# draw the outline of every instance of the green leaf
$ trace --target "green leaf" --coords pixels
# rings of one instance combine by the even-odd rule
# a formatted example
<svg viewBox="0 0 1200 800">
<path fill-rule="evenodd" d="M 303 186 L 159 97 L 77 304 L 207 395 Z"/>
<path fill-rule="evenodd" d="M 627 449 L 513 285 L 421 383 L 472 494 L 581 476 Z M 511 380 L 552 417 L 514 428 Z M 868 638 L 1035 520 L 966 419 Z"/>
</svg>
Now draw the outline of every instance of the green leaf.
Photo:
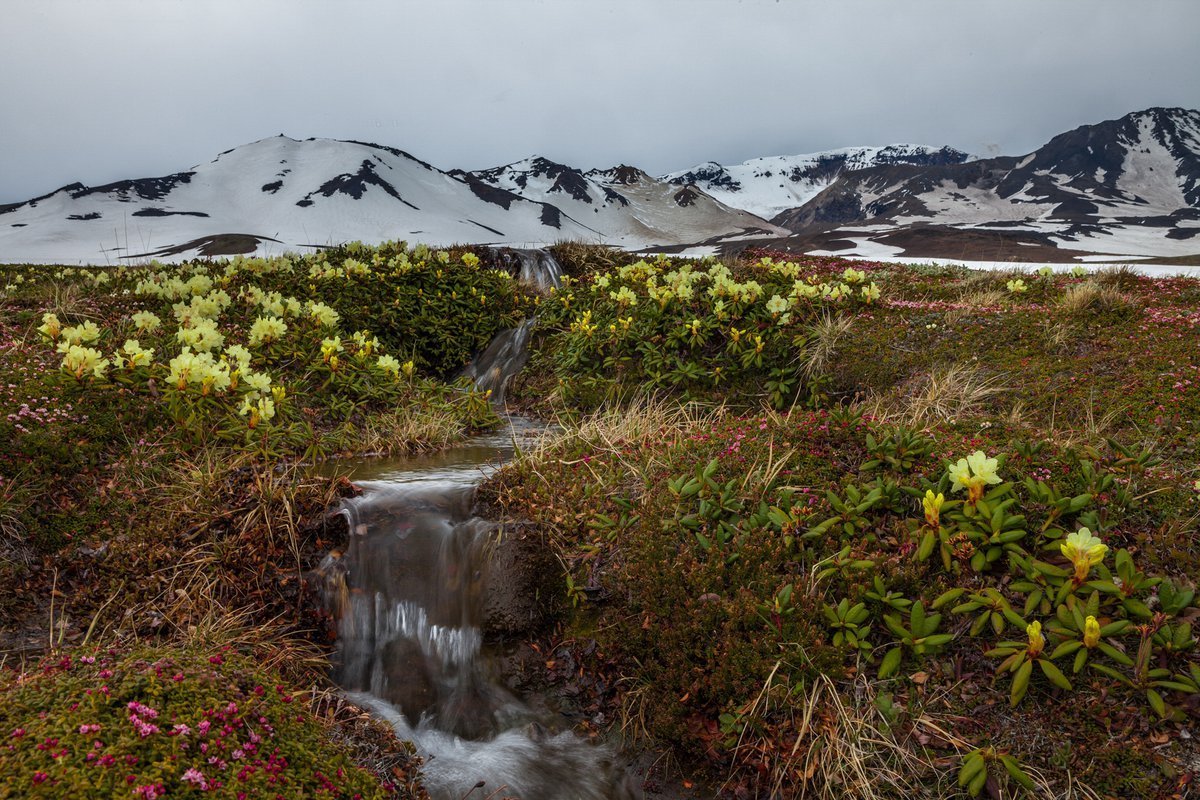
<svg viewBox="0 0 1200 800">
<path fill-rule="evenodd" d="M 1001 762 L 1011 777 L 1023 787 L 1031 791 L 1035 790 L 1035 784 L 1031 778 L 1021 769 L 1017 761 L 1013 756 L 1005 755 L 1000 757 Z"/>
<path fill-rule="evenodd" d="M 1125 666 L 1133 666 L 1133 661 L 1128 656 L 1106 642 L 1100 641 L 1097 646 L 1098 649 L 1110 658 Z"/>
<path fill-rule="evenodd" d="M 968 793 L 973 797 L 978 796 L 981 792 L 986 784 L 987 778 L 987 772 L 984 770 L 977 774 L 968 785 Z"/>
<path fill-rule="evenodd" d="M 1066 690 L 1072 689 L 1071 683 L 1058 667 L 1053 664 L 1047 659 L 1041 658 L 1037 660 L 1040 668 L 1047 678 L 1057 686 Z"/>
<path fill-rule="evenodd" d="M 965 589 L 961 588 L 955 588 L 947 591 L 938 596 L 931 604 L 931 609 L 936 610 L 947 604 L 955 601 L 964 594 Z"/>
<path fill-rule="evenodd" d="M 1010 696 L 1010 705 L 1014 707 L 1020 703 L 1027 691 L 1030 678 L 1034 662 L 1026 660 L 1018 669 L 1013 679 Z"/>
<path fill-rule="evenodd" d="M 1148 689 L 1146 695 L 1151 706 L 1160 718 L 1166 718 L 1167 712 L 1165 703 L 1161 695 L 1153 689 Z"/>
<path fill-rule="evenodd" d="M 882 659 L 878 675 L 880 679 L 889 677 L 898 670 L 901 662 L 902 655 L 902 651 L 900 647 L 893 647 Z"/>
<path fill-rule="evenodd" d="M 1056 659 L 1074 652 L 1083 646 L 1081 641 L 1073 640 L 1069 640 L 1061 643 L 1053 652 L 1049 657 L 1052 660 Z"/>
<path fill-rule="evenodd" d="M 979 751 L 974 751 L 965 758 L 958 774 L 958 786 L 965 787 L 982 771 L 986 772 L 986 762 Z"/>
</svg>

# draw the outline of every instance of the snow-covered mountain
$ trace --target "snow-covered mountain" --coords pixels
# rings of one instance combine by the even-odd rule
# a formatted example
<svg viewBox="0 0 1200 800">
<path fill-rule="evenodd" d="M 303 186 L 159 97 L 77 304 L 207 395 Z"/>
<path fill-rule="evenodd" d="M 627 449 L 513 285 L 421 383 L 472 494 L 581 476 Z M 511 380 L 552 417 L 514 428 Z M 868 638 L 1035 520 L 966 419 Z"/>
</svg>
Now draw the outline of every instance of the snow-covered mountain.
<svg viewBox="0 0 1200 800">
<path fill-rule="evenodd" d="M 911 251 L 909 244 L 920 238 L 926 247 L 935 240 L 966 233 L 979 234 L 1028 247 L 1041 245 L 1086 252 L 1131 255 L 1200 254 L 1200 110 L 1155 108 L 1063 133 L 1024 157 L 997 157 L 956 164 L 926 166 L 888 165 L 845 173 L 805 205 L 780 213 L 772 221 L 795 232 L 800 246 L 806 239 L 869 242 Z"/>
<path fill-rule="evenodd" d="M 637 168 L 624 165 L 605 170 L 583 171 L 536 156 L 504 166 L 470 173 L 478 180 L 537 202 L 551 204 L 562 210 L 567 217 L 593 229 L 601 241 L 623 247 L 668 246 L 739 238 L 784 235 L 788 232 L 744 210 L 726 205 L 695 186 L 674 184 L 654 178 Z"/>
<path fill-rule="evenodd" d="M 962 163 L 970 158 L 967 154 L 949 147 L 933 147 L 922 145 L 897 144 L 879 147 L 853 147 L 800 155 L 786 155 L 755 158 L 735 165 L 723 166 L 715 162 L 708 162 L 689 169 L 667 174 L 661 179 L 674 184 L 693 184 L 726 204 L 769 219 L 784 211 L 804 205 L 845 172 L 884 165 L 902 164 L 928 166 Z"/>
<path fill-rule="evenodd" d="M 279 135 L 226 151 L 210 162 L 166 177 L 129 180 L 97 187 L 74 184 L 23 203 L 0 206 L 0 261 L 117 263 L 121 258 L 151 255 L 188 255 L 258 247 L 259 252 L 278 252 L 352 240 L 375 241 L 401 239 L 438 244 L 457 242 L 545 243 L 564 238 L 595 238 L 593 230 L 569 219 L 554 206 L 535 202 L 466 176 L 452 176 L 400 150 L 373 144 L 325 139 L 296 140 Z"/>
<path fill-rule="evenodd" d="M 632 166 L 586 171 L 537 157 L 476 172 L 442 171 L 398 149 L 363 142 L 273 137 L 229 150 L 210 162 L 169 176 L 122 181 L 93 188 L 76 183 L 25 202 L 0 206 L 0 262 L 117 263 L 124 259 L 300 250 L 357 239 L 520 245 L 579 239 L 627 248 L 712 251 L 755 243 L 800 252 L 1018 260 L 1067 260 L 1089 254 L 1167 256 L 1200 254 L 1200 110 L 1155 108 L 1063 133 L 1030 154 L 972 160 L 953 148 L 898 145 L 756 159 L 730 167 L 713 163 L 655 178 Z"/>
</svg>

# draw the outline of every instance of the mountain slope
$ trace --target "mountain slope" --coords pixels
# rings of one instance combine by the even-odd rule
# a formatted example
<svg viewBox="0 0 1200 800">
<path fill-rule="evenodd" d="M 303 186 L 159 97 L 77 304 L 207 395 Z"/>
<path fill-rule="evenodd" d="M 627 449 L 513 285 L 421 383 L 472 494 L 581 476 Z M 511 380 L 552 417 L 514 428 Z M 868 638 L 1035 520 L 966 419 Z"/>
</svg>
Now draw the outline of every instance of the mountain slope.
<svg viewBox="0 0 1200 800">
<path fill-rule="evenodd" d="M 1155 108 L 1063 133 L 1025 157 L 1003 157 L 927 167 L 901 165 L 879 166 L 844 174 L 802 207 L 780 213 L 772 221 L 803 236 L 868 233 L 871 240 L 882 243 L 917 227 L 940 227 L 947 233 L 980 229 L 1021 240 L 1093 252 L 1164 255 L 1200 252 L 1200 110 Z"/>
<path fill-rule="evenodd" d="M 735 165 L 725 166 L 712 162 L 665 175 L 662 179 L 675 184 L 694 184 L 722 202 L 769 219 L 786 210 L 802 206 L 846 172 L 878 166 L 901 164 L 932 166 L 961 163 L 970 157 L 966 154 L 949 147 L 936 148 L 922 145 L 897 144 L 880 147 L 855 147 L 798 155 L 755 158 Z"/>
<path fill-rule="evenodd" d="M 681 245 L 713 240 L 726 240 L 743 236 L 765 236 L 787 234 L 763 219 L 741 209 L 730 207 L 693 186 L 672 184 L 652 177 L 636 168 L 623 165 L 606 170 L 583 171 L 536 156 L 500 167 L 470 173 L 477 179 L 534 201 L 552 204 L 573 220 L 592 229 L 597 240 L 628 248 Z"/>
<path fill-rule="evenodd" d="M 542 242 L 590 236 L 591 231 L 564 217 L 558 209 L 476 181 L 448 174 L 397 149 L 359 142 L 318 139 L 299 141 L 279 135 L 226 151 L 210 162 L 170 176 L 118 182 L 96 188 L 74 184 L 32 201 L 0 207 L 0 254 L 5 260 L 102 262 L 147 253 L 163 253 L 200 242 L 231 233 L 278 244 L 262 248 L 280 250 L 354 240 L 414 239 L 431 243 L 474 242 Z"/>
</svg>

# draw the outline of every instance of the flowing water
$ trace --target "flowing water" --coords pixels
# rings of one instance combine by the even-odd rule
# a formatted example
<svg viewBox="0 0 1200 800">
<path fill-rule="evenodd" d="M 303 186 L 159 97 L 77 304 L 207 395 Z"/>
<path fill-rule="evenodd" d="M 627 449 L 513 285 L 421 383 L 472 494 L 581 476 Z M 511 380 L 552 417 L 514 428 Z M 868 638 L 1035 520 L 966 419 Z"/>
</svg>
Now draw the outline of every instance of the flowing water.
<svg viewBox="0 0 1200 800">
<path fill-rule="evenodd" d="M 346 501 L 342 509 L 349 526 L 349 542 L 344 554 L 332 552 L 320 569 L 327 602 L 338 619 L 338 651 L 334 661 L 335 678 L 353 701 L 392 724 L 401 738 L 413 741 L 426 760 L 425 783 L 435 800 L 455 800 L 467 796 L 519 797 L 523 800 L 622 800 L 640 796 L 610 748 L 594 745 L 568 731 L 556 732 L 556 720 L 537 713 L 504 686 L 484 644 L 482 631 L 492 577 L 487 573 L 500 526 L 471 514 L 476 483 L 512 454 L 515 444 L 535 438 L 540 428 L 517 419 L 503 431 L 435 456 L 349 463 L 363 495 Z"/>
<path fill-rule="evenodd" d="M 392 724 L 400 737 L 412 741 L 425 759 L 424 782 L 434 800 L 515 797 L 525 800 L 624 800 L 641 796 L 610 748 L 589 743 L 561 726 L 552 717 L 538 713 L 505 687 L 484 643 L 485 614 L 520 581 L 518 570 L 503 574 L 505 559 L 495 556 L 506 544 L 498 524 L 472 514 L 476 485 L 524 443 L 529 445 L 543 429 L 532 423 L 513 418 L 504 430 L 434 456 L 341 463 L 364 492 L 342 505 L 349 532 L 346 552 L 329 554 L 319 571 L 327 604 L 338 622 L 338 648 L 334 663 L 335 679 L 353 701 Z M 526 361 L 530 322 L 500 335 L 466 371 L 499 403 L 508 380 Z M 536 285 L 558 285 L 559 266 L 545 251 L 508 251 L 521 260 L 523 277 Z"/>
</svg>

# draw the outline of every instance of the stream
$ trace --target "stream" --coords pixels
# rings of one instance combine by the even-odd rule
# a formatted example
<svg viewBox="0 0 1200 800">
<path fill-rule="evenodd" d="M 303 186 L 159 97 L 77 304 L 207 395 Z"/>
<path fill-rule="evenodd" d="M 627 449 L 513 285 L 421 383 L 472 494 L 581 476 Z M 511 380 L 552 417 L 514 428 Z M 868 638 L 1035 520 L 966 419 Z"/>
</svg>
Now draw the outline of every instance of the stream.
<svg viewBox="0 0 1200 800">
<path fill-rule="evenodd" d="M 422 770 L 425 785 L 434 800 L 514 797 L 523 800 L 626 800 L 643 796 L 612 747 L 593 744 L 573 733 L 563 717 L 538 709 L 553 704 L 525 702 L 504 685 L 497 658 L 484 643 L 491 615 L 521 613 L 521 604 L 536 604 L 537 597 L 512 598 L 523 591 L 519 555 L 498 556 L 510 544 L 499 524 L 473 515 L 476 486 L 522 447 L 531 446 L 546 429 L 540 424 L 513 416 L 502 429 L 437 454 L 397 459 L 365 459 L 339 462 L 363 493 L 342 503 L 349 533 L 344 553 L 332 552 L 318 570 L 326 604 L 338 622 L 338 646 L 333 662 L 334 677 L 351 701 L 391 724 L 400 738 L 412 741 L 425 762 Z M 531 320 L 498 336 L 464 372 L 490 392 L 493 403 L 502 403 L 506 382 L 525 364 Z M 546 251 L 507 251 L 520 262 L 521 277 L 538 287 L 558 284 L 559 267 Z"/>
</svg>

